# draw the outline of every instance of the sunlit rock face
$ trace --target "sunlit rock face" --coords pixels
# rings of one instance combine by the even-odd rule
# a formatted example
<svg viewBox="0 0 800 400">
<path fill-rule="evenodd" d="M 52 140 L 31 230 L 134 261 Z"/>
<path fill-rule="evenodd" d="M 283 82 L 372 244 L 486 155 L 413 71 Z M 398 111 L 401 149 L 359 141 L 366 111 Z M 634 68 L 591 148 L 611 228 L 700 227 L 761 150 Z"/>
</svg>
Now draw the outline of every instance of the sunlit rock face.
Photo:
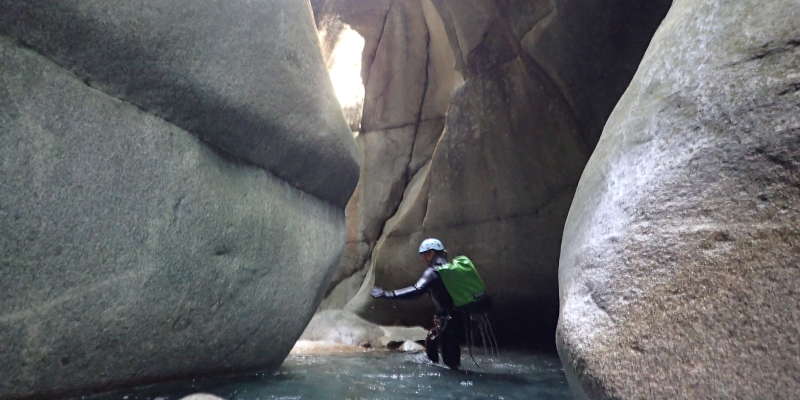
<svg viewBox="0 0 800 400">
<path fill-rule="evenodd" d="M 603 123 L 631 78 L 649 40 L 665 12 L 669 1 L 643 2 L 559 1 L 398 1 L 374 2 L 370 23 L 356 24 L 347 12 L 356 8 L 352 1 L 342 8 L 341 17 L 367 38 L 364 73 L 367 94 L 359 139 L 364 159 L 359 187 L 348 209 L 348 250 L 339 272 L 348 277 L 332 291 L 329 299 L 340 304 L 363 282 L 362 290 L 345 307 L 371 320 L 386 323 L 428 324 L 431 313 L 429 301 L 407 302 L 372 301 L 365 290 L 373 285 L 394 288 L 413 284 L 424 269 L 415 253 L 419 242 L 430 235 L 444 239 L 452 255 L 466 254 L 475 260 L 493 295 L 498 328 L 504 343 L 552 344 L 557 312 L 557 266 L 563 224 L 582 169 L 602 129 Z"/>
<path fill-rule="evenodd" d="M 582 177 L 565 229 L 560 268 L 561 311 L 558 332 L 559 351 L 576 392 L 591 399 L 762 398 L 793 398 L 800 390 L 800 312 L 800 268 L 800 14 L 797 1 L 709 1 L 676 0 L 650 47 L 633 82 L 617 106 Z"/>
<path fill-rule="evenodd" d="M 383 233 L 386 221 L 394 215 L 411 180 L 430 159 L 434 145 L 441 134 L 450 93 L 460 80 L 442 22 L 431 3 L 414 1 L 391 1 L 330 0 L 313 2 L 318 26 L 323 35 L 323 49 L 326 55 L 347 44 L 340 40 L 337 33 L 352 28 L 365 39 L 360 75 L 365 86 L 365 98 L 357 138 L 362 165 L 359 184 L 347 208 L 347 244 L 334 283 L 338 283 L 322 305 L 327 308 L 341 308 L 353 297 L 362 284 L 373 248 Z"/>
<path fill-rule="evenodd" d="M 160 2 L 52 1 L 4 1 L 0 1 L 0 252 L 0 398 L 38 397 L 170 378 L 277 365 L 288 352 L 315 310 L 344 243 L 344 205 L 353 190 L 358 174 L 355 146 L 335 99 L 324 66 L 310 7 L 299 1 L 214 2 L 201 0 Z"/>
<path fill-rule="evenodd" d="M 356 136 L 360 127 L 363 110 L 365 91 L 361 76 L 362 55 L 365 45 L 365 39 L 356 29 L 337 18 L 330 17 L 318 23 L 322 50 L 325 57 L 327 69 L 334 87 L 334 92 L 351 130 Z"/>
</svg>

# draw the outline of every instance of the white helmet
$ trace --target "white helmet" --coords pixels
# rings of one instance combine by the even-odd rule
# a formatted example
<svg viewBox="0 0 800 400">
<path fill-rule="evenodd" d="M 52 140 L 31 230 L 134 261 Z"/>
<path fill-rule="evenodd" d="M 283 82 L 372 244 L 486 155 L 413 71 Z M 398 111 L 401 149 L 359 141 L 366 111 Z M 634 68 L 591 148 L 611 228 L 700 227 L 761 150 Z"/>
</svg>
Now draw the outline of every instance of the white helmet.
<svg viewBox="0 0 800 400">
<path fill-rule="evenodd" d="M 430 250 L 445 251 L 445 248 L 443 244 L 440 240 L 433 238 L 429 238 L 422 241 L 419 247 L 419 253 L 423 253 Z"/>
</svg>

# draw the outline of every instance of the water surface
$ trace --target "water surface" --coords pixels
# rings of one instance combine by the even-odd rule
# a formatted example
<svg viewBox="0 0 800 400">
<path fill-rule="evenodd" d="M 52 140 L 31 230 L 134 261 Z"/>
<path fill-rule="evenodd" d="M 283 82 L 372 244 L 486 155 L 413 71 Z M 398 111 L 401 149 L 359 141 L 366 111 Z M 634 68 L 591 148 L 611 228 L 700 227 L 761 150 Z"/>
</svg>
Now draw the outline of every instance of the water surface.
<svg viewBox="0 0 800 400">
<path fill-rule="evenodd" d="M 505 352 L 498 357 L 477 356 L 479 368 L 465 355 L 462 362 L 466 371 L 458 372 L 430 363 L 422 353 L 368 352 L 366 353 L 322 355 L 291 355 L 277 371 L 270 373 L 258 373 L 236 377 L 150 386 L 134 390 L 92 397 L 91 400 L 121 399 L 128 400 L 175 400 L 185 395 L 198 392 L 210 393 L 229 400 L 371 399 L 384 399 L 388 400 L 413 398 L 432 399 L 572 399 L 557 356 Z"/>
</svg>

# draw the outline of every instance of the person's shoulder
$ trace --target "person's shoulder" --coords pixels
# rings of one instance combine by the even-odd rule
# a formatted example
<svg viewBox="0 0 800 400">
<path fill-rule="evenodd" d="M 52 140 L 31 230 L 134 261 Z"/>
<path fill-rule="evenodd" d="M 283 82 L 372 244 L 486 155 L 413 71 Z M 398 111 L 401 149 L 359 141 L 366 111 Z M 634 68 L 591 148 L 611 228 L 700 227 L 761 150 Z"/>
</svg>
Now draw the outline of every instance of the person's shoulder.
<svg viewBox="0 0 800 400">
<path fill-rule="evenodd" d="M 439 275 L 436 269 L 436 267 L 432 266 L 426 268 L 426 269 L 423 273 L 423 277 L 426 278 L 430 279 L 434 279 L 439 277 Z"/>
</svg>

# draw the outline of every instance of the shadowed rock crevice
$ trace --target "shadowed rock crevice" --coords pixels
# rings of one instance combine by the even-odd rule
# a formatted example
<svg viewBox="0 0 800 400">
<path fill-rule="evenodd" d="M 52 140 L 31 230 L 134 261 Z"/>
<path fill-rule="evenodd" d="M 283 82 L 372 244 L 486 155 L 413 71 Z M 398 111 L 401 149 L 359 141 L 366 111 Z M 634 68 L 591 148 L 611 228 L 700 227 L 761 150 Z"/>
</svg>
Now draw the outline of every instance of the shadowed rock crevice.
<svg viewBox="0 0 800 400">
<path fill-rule="evenodd" d="M 769 42 L 761 46 L 753 52 L 755 54 L 744 60 L 731 64 L 733 66 L 744 63 L 761 60 L 787 52 L 797 51 L 800 46 L 800 40 L 796 39 L 792 39 L 782 43 L 775 44 L 775 42 Z"/>
</svg>

